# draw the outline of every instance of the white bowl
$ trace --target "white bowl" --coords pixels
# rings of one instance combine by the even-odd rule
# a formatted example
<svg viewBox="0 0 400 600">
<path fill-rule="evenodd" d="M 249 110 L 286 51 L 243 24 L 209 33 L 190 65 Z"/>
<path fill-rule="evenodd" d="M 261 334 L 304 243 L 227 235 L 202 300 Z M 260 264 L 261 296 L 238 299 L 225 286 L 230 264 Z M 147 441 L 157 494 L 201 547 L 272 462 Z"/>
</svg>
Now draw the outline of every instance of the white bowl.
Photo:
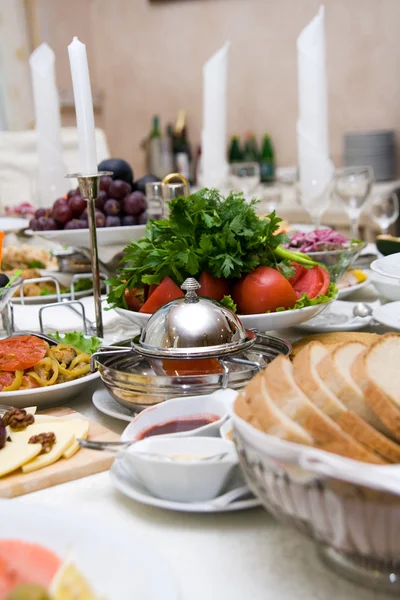
<svg viewBox="0 0 400 600">
<path fill-rule="evenodd" d="M 34 405 L 39 409 L 43 409 L 61 405 L 68 402 L 84 391 L 88 392 L 86 386 L 99 377 L 99 372 L 94 372 L 69 382 L 60 383 L 52 386 L 36 388 L 11 392 L 0 392 L 0 404 L 12 407 L 23 408 Z"/>
<path fill-rule="evenodd" d="M 139 239 L 144 236 L 145 229 L 145 225 L 135 225 L 133 226 L 105 227 L 96 229 L 99 248 L 102 246 L 109 246 L 118 245 L 125 247 L 130 241 Z M 42 237 L 59 243 L 63 245 L 76 247 L 79 246 L 90 248 L 90 242 L 89 229 L 60 230 L 42 231 L 33 231 L 29 229 L 25 232 L 29 235 Z"/>
<path fill-rule="evenodd" d="M 261 332 L 270 331 L 282 328 L 292 327 L 304 322 L 316 316 L 324 310 L 332 301 L 326 303 L 294 310 L 289 310 L 271 313 L 267 313 L 246 315 L 238 315 L 238 316 L 246 329 L 255 329 Z M 143 328 L 146 324 L 151 315 L 146 313 L 136 312 L 120 308 L 115 308 L 116 312 L 133 323 Z"/>
<path fill-rule="evenodd" d="M 163 437 L 157 436 L 140 441 L 121 453 L 119 460 L 123 460 L 127 469 L 132 469 L 132 475 L 141 481 L 153 495 L 166 500 L 185 502 L 193 502 L 204 501 L 217 497 L 227 483 L 232 471 L 239 464 L 234 444 L 219 438 L 197 437 Z M 226 452 L 226 457 L 201 461 L 200 457 L 217 455 Z M 170 460 L 173 456 L 182 457 L 182 459 Z M 184 460 L 183 457 L 193 457 L 194 459 Z M 160 456 L 151 456 L 153 453 Z"/>
<path fill-rule="evenodd" d="M 233 441 L 233 422 L 232 418 L 227 419 L 222 425 L 219 430 L 220 437 L 228 441 Z"/>
<path fill-rule="evenodd" d="M 187 431 L 162 435 L 162 437 L 177 437 L 200 436 L 217 437 L 222 424 L 226 419 L 231 406 L 237 395 L 234 390 L 226 389 L 228 390 L 219 390 L 210 395 L 192 396 L 172 399 L 158 405 L 150 407 L 139 413 L 137 417 L 128 425 L 122 434 L 121 441 L 132 441 L 141 439 L 141 435 L 147 430 L 155 426 L 181 419 L 182 420 L 210 415 L 218 416 L 219 418 L 211 423 L 198 428 Z"/>
<path fill-rule="evenodd" d="M 380 297 L 393 301 L 400 301 L 400 282 L 390 277 L 385 276 L 375 272 L 371 272 L 370 276 L 370 280 L 378 292 Z"/>
<path fill-rule="evenodd" d="M 400 280 L 400 253 L 396 253 L 378 259 L 372 262 L 370 266 L 371 270 L 381 275 L 392 278 L 395 280 Z"/>
</svg>

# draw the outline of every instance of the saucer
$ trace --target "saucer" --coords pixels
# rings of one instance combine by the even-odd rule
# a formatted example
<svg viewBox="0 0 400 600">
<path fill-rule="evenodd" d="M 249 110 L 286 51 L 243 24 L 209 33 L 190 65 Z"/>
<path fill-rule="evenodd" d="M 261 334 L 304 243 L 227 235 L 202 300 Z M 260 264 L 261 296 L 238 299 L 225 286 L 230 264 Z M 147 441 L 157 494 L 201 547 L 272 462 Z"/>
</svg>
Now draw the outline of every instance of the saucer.
<svg viewBox="0 0 400 600">
<path fill-rule="evenodd" d="M 356 331 L 367 327 L 370 323 L 371 318 L 354 317 L 353 313 L 353 309 L 357 302 L 339 301 L 334 302 L 322 313 L 316 317 L 296 327 L 302 331 L 319 332 Z"/>
<path fill-rule="evenodd" d="M 395 302 L 391 302 L 381 306 L 377 307 L 373 312 L 373 318 L 381 324 L 391 329 L 400 330 L 400 300 Z"/>
<path fill-rule="evenodd" d="M 101 412 L 106 415 L 123 421 L 130 422 L 136 417 L 136 413 L 123 406 L 113 399 L 113 398 L 106 389 L 100 389 L 95 391 L 92 397 L 92 401 L 95 407 Z"/>
<path fill-rule="evenodd" d="M 118 459 L 114 462 L 110 472 L 111 480 L 115 487 L 122 493 L 128 497 L 142 504 L 172 511 L 194 513 L 208 513 L 231 512 L 245 510 L 262 506 L 261 502 L 258 498 L 252 497 L 244 499 L 239 499 L 223 507 L 215 505 L 214 502 L 217 498 L 208 501 L 188 503 L 164 500 L 154 496 L 137 480 L 133 477 L 131 467 L 129 473 L 124 466 L 122 459 Z M 240 473 L 231 480 L 224 493 L 245 485 Z"/>
</svg>

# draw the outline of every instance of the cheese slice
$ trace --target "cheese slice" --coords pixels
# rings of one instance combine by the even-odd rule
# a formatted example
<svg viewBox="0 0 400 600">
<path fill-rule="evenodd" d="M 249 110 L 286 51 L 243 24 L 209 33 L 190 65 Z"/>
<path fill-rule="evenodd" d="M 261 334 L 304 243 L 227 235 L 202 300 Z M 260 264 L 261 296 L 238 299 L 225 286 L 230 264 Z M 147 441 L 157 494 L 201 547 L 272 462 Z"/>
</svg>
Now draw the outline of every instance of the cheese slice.
<svg viewBox="0 0 400 600">
<path fill-rule="evenodd" d="M 5 446 L 0 451 L 0 477 L 11 473 L 36 457 L 40 452 L 42 448 L 41 444 L 16 443 L 12 442 L 6 442 Z"/>
<path fill-rule="evenodd" d="M 62 430 L 56 431 L 56 441 L 49 452 L 45 454 L 41 454 L 22 466 L 22 473 L 29 473 L 55 463 L 60 458 L 61 458 L 66 449 L 74 442 L 74 434 L 67 429 L 63 431 Z"/>
<path fill-rule="evenodd" d="M 58 417 L 44 415 L 38 414 L 34 414 L 34 420 L 35 418 L 34 424 L 39 424 L 53 422 L 58 422 L 62 420 Z"/>
<path fill-rule="evenodd" d="M 28 464 L 23 472 L 28 472 L 51 464 L 63 456 L 68 459 L 75 454 L 80 448 L 76 438 L 87 438 L 89 427 L 89 421 L 84 419 L 63 419 L 57 418 L 57 420 L 37 422 L 29 426 L 24 430 L 19 432 L 15 432 L 11 431 L 10 435 L 13 443 L 28 442 L 31 436 L 49 432 L 53 432 L 56 437 L 56 442 L 49 453 L 41 455 L 35 460 Z M 65 445 L 64 442 L 67 436 L 70 442 Z"/>
</svg>

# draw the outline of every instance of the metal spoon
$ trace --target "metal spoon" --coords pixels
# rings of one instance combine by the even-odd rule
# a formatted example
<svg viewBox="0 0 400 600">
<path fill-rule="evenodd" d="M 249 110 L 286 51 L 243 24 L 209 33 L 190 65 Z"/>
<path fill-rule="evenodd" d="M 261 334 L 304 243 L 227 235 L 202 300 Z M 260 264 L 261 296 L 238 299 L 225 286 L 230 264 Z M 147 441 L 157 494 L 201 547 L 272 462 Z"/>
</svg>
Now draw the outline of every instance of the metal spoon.
<svg viewBox="0 0 400 600">
<path fill-rule="evenodd" d="M 113 442 L 78 439 L 79 445 L 84 448 L 101 451 L 106 451 L 116 453 L 120 451 L 118 448 L 122 449 L 126 449 L 142 440 L 137 440 L 130 442 Z M 162 458 L 168 461 L 174 461 L 173 458 L 160 453 L 144 452 L 138 452 L 139 455 L 151 457 Z M 217 454 L 204 457 L 199 459 L 199 461 L 221 460 L 230 454 L 227 452 Z"/>
<path fill-rule="evenodd" d="M 371 306 L 365 303 L 360 302 L 355 305 L 353 309 L 353 314 L 356 318 L 357 317 L 365 318 L 373 315 L 373 310 Z"/>
<path fill-rule="evenodd" d="M 35 331 L 18 331 L 13 333 L 11 337 L 20 336 L 33 336 L 37 337 L 46 341 L 51 345 L 57 345 L 59 342 L 53 338 L 43 333 Z"/>
</svg>

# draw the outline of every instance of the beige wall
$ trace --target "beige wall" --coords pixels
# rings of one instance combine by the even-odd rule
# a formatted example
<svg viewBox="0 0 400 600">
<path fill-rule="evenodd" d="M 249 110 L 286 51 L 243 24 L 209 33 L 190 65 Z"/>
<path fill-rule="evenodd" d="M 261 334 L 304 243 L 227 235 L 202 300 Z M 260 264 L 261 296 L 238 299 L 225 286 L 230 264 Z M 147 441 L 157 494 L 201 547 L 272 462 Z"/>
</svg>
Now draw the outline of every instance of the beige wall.
<svg viewBox="0 0 400 600">
<path fill-rule="evenodd" d="M 268 130 L 273 136 L 279 165 L 290 165 L 296 162 L 295 126 L 297 110 L 296 71 L 296 37 L 317 11 L 321 0 L 181 0 L 152 3 L 147 0 L 41 0 L 43 30 L 57 56 L 57 72 L 59 87 L 71 88 L 67 50 L 67 45 L 76 34 L 87 44 L 93 86 L 104 90 L 104 107 L 101 122 L 105 129 L 113 155 L 130 159 L 138 175 L 144 173 L 144 157 L 139 144 L 148 132 L 153 114 L 160 114 L 163 127 L 181 107 L 187 108 L 190 138 L 197 145 L 200 136 L 202 101 L 202 64 L 227 38 L 232 41 L 229 72 L 228 132 L 241 134 L 252 129 L 259 135 Z M 380 128 L 400 128 L 400 0 L 326 0 L 327 63 L 329 87 L 329 118 L 331 153 L 336 163 L 340 163 L 343 131 L 355 129 Z"/>
</svg>

